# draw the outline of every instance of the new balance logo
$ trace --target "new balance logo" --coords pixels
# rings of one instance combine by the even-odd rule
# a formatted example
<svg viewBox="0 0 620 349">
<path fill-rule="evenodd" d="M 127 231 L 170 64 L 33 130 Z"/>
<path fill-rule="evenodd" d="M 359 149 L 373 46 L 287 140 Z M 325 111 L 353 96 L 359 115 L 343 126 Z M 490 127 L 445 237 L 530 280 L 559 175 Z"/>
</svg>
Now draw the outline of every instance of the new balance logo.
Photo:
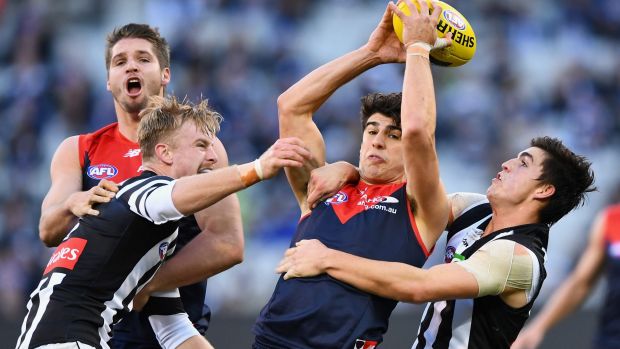
<svg viewBox="0 0 620 349">
<path fill-rule="evenodd" d="M 129 158 L 138 156 L 139 154 L 140 156 L 140 150 L 139 148 L 137 149 L 130 149 L 127 153 L 122 156 L 125 157 L 129 157 Z"/>
</svg>

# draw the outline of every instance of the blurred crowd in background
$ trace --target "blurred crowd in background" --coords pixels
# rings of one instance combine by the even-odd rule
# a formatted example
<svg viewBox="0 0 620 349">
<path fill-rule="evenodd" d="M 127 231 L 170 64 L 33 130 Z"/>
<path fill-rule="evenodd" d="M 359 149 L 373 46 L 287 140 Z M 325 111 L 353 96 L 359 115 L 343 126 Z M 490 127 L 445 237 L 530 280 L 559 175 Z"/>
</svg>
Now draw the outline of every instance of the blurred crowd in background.
<svg viewBox="0 0 620 349">
<path fill-rule="evenodd" d="M 65 137 L 95 130 L 116 120 L 111 95 L 106 89 L 105 37 L 113 28 L 130 22 L 147 23 L 158 28 L 172 46 L 172 83 L 166 92 L 195 99 L 204 96 L 224 117 L 220 135 L 232 163 L 247 162 L 259 156 L 278 136 L 276 99 L 278 95 L 304 75 L 325 62 L 364 44 L 386 7 L 384 0 L 155 0 L 151 1 L 101 0 L 0 0 L 0 317 L 19 320 L 25 313 L 25 303 L 52 251 L 39 242 L 37 229 L 41 202 L 49 186 L 49 166 L 54 150 Z M 438 110 L 437 138 L 443 179 L 448 191 L 484 191 L 505 160 L 528 146 L 529 139 L 540 134 L 561 137 L 570 147 L 592 159 L 600 191 L 591 195 L 587 205 L 552 228 L 548 266 L 550 276 L 542 291 L 546 298 L 569 269 L 585 244 L 588 226 L 599 209 L 617 198 L 620 122 L 620 1 L 614 0 L 564 0 L 518 1 L 470 0 L 449 2 L 469 19 L 477 34 L 477 52 L 473 60 L 461 68 L 434 68 Z M 292 235 L 300 213 L 283 175 L 276 179 L 256 186 L 240 194 L 247 247 L 244 263 L 217 277 L 209 284 L 209 304 L 218 312 L 256 314 L 271 294 L 277 276 L 272 272 Z M 361 128 L 359 120 L 359 98 L 366 93 L 401 91 L 403 66 L 395 63 L 371 70 L 336 93 L 314 118 L 326 139 L 328 161 L 347 160 L 357 164 Z"/>
</svg>

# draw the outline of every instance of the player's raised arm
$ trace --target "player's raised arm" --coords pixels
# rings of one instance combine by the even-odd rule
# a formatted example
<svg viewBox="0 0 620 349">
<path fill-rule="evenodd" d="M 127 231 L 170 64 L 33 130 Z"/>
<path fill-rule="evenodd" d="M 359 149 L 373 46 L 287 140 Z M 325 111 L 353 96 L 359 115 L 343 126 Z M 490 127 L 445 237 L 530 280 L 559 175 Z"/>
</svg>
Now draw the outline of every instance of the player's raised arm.
<svg viewBox="0 0 620 349">
<path fill-rule="evenodd" d="M 415 6 L 407 0 L 407 4 L 412 11 L 408 17 L 391 2 L 389 7 L 404 22 L 403 39 L 407 53 L 401 112 L 401 123 L 404 160 L 407 183 L 407 191 L 425 246 L 433 246 L 438 237 L 444 229 L 448 221 L 449 209 L 445 191 L 439 177 L 439 165 L 435 145 L 436 106 L 433 80 L 431 72 L 429 56 L 431 48 L 437 39 L 436 26 L 442 8 L 435 2 L 432 14 L 430 14 L 426 1 L 421 1 L 419 11 L 415 10 Z"/>
<path fill-rule="evenodd" d="M 383 18 L 371 35 L 368 42 L 363 46 L 320 67 L 310 73 L 282 94 L 278 99 L 280 137 L 297 137 L 302 139 L 313 155 L 314 159 L 310 166 L 306 166 L 302 168 L 286 168 L 288 179 L 297 199 L 303 214 L 307 213 L 310 209 L 307 202 L 307 186 L 312 169 L 323 165 L 325 161 L 325 145 L 321 134 L 312 118 L 313 114 L 337 89 L 365 71 L 380 64 L 400 61 L 404 61 L 404 52 L 401 44 L 394 33 L 391 20 L 391 12 L 386 8 Z"/>
</svg>

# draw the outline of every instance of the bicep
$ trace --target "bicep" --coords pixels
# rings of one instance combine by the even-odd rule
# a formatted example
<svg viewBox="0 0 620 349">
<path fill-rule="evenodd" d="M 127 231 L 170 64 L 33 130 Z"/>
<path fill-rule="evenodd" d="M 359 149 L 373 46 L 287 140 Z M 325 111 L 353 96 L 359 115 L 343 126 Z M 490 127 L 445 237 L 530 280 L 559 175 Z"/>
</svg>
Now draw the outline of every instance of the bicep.
<svg viewBox="0 0 620 349">
<path fill-rule="evenodd" d="M 53 156 L 50 168 L 51 184 L 50 188 L 43 201 L 42 206 L 42 212 L 50 207 L 60 203 L 67 199 L 71 194 L 82 190 L 82 173 L 79 161 L 78 146 L 78 135 L 64 140 L 58 148 Z"/>
<path fill-rule="evenodd" d="M 439 177 L 439 167 L 437 155 L 434 146 L 434 141 L 431 139 L 423 140 L 422 137 L 413 137 L 413 139 L 408 141 L 405 149 L 415 149 L 415 151 L 404 150 L 405 170 L 407 181 L 407 194 L 409 198 L 413 209 L 414 215 L 419 224 L 420 232 L 425 242 L 428 246 L 432 246 L 446 226 L 449 216 L 449 208 L 445 190 L 443 185 Z"/>
</svg>

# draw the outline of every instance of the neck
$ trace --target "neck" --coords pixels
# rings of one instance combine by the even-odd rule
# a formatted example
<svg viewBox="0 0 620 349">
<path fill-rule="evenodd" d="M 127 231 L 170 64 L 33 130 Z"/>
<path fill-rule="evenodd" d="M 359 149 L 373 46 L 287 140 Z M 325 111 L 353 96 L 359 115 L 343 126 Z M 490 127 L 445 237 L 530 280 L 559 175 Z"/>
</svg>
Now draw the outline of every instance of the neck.
<svg viewBox="0 0 620 349">
<path fill-rule="evenodd" d="M 145 161 L 142 165 L 143 170 L 146 171 L 150 171 L 155 173 L 158 175 L 163 176 L 167 176 L 173 178 L 175 178 L 172 173 L 170 167 L 164 164 Z"/>
<path fill-rule="evenodd" d="M 139 113 L 129 113 L 124 110 L 115 102 L 115 109 L 117 117 L 119 128 L 119 132 L 126 138 L 134 142 L 138 142 L 138 137 Z"/>
<path fill-rule="evenodd" d="M 496 207 L 492 204 L 492 209 L 493 215 L 483 234 L 485 236 L 499 230 L 521 225 L 538 223 L 538 218 L 537 211 L 522 206 L 510 207 Z"/>
</svg>

